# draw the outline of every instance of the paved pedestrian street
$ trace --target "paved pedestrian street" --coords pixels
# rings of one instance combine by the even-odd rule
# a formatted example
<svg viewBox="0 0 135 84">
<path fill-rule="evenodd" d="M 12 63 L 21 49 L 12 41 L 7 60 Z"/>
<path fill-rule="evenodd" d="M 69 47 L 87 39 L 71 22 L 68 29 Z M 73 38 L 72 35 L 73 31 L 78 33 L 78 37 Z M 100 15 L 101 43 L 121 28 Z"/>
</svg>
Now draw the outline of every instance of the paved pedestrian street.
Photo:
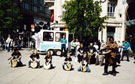
<svg viewBox="0 0 135 84">
<path fill-rule="evenodd" d="M 130 62 L 124 61 L 121 62 L 120 66 L 116 69 L 119 73 L 115 76 L 110 75 L 104 76 L 103 75 L 102 76 L 104 67 L 92 65 L 89 66 L 91 70 L 91 72 L 90 73 L 78 72 L 77 69 L 79 67 L 79 63 L 75 62 L 75 57 L 73 57 L 73 61 L 72 61 L 74 69 L 73 71 L 65 71 L 62 69 L 62 65 L 64 61 L 64 57 L 54 56 L 53 57 L 53 63 L 55 67 L 54 69 L 49 70 L 45 70 L 42 68 L 38 69 L 34 69 L 28 68 L 28 63 L 29 57 L 32 52 L 33 51 L 26 49 L 24 49 L 20 51 L 22 55 L 22 60 L 23 64 L 26 64 L 26 66 L 14 68 L 13 67 L 12 69 L 8 63 L 8 58 L 11 54 L 11 52 L 4 51 L 0 51 L 0 84 L 135 84 L 135 64 L 132 62 L 134 61 L 133 57 L 130 57 Z M 44 61 L 44 55 L 40 55 L 41 65 L 43 65 Z M 109 67 L 109 70 L 111 70 L 111 67 Z"/>
</svg>

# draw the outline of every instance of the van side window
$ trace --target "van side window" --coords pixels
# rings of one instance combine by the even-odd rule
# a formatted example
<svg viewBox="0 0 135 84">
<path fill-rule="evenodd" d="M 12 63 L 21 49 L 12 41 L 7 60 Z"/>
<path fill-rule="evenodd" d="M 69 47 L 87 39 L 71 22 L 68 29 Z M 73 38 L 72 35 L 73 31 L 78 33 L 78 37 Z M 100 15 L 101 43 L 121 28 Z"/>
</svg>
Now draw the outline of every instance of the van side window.
<svg viewBox="0 0 135 84">
<path fill-rule="evenodd" d="M 54 37 L 54 33 L 52 32 L 43 32 L 43 41 L 53 41 Z"/>
<path fill-rule="evenodd" d="M 60 42 L 61 39 L 63 35 L 66 35 L 66 33 L 56 32 L 55 36 L 55 40 L 56 42 Z"/>
</svg>

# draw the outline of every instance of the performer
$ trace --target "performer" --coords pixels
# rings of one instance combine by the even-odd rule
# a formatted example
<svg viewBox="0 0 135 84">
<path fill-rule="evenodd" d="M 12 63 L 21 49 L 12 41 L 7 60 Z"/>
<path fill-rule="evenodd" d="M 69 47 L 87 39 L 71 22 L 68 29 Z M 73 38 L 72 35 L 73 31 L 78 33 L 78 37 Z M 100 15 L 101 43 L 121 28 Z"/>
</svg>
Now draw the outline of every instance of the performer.
<svg viewBox="0 0 135 84">
<path fill-rule="evenodd" d="M 80 47 L 78 50 L 78 57 L 77 55 L 78 59 L 79 64 L 83 56 L 84 50 L 83 44 L 81 42 Z"/>
<path fill-rule="evenodd" d="M 39 53 L 38 55 L 36 48 L 35 50 L 34 48 L 33 53 L 30 57 L 30 60 L 28 62 L 28 66 L 30 69 L 31 65 L 30 67 L 31 63 L 36 62 L 37 63 L 37 67 L 34 68 L 40 68 L 40 62 L 39 58 L 40 60 Z"/>
<path fill-rule="evenodd" d="M 114 46 L 112 43 L 107 43 L 106 52 L 104 53 L 105 55 L 105 62 L 104 71 L 103 75 L 108 75 L 108 68 L 109 64 L 112 65 L 112 75 L 115 76 L 116 76 L 116 62 L 115 58 L 116 56 Z"/>
<path fill-rule="evenodd" d="M 113 43 L 113 47 L 115 51 L 116 57 L 115 56 L 116 63 L 119 63 L 120 65 L 120 57 L 121 59 L 119 48 L 122 47 L 118 45 L 116 41 L 114 42 Z"/>
<path fill-rule="evenodd" d="M 88 55 L 86 51 L 85 53 L 84 51 L 83 56 L 80 63 L 81 65 L 78 69 L 78 71 L 86 72 L 90 72 L 90 70 L 88 64 Z"/>
<path fill-rule="evenodd" d="M 21 55 L 21 54 L 18 49 L 14 49 L 14 51 L 11 56 L 11 57 L 8 58 L 9 62 L 10 64 L 11 62 L 11 67 L 23 66 L 21 65 L 23 65 L 21 61 L 22 56 Z M 15 63 L 16 62 L 15 66 L 13 63 Z"/>
<path fill-rule="evenodd" d="M 66 37 L 64 34 L 63 37 L 60 41 L 61 43 L 61 53 L 62 51 L 61 58 L 62 56 L 63 54 L 65 57 L 66 51 L 66 46 L 67 42 Z"/>
<path fill-rule="evenodd" d="M 72 69 L 73 65 L 71 63 L 72 59 L 70 55 L 71 54 L 68 50 L 67 55 L 65 59 L 65 61 L 63 65 L 63 69 L 67 71 L 73 70 Z"/>
<path fill-rule="evenodd" d="M 44 69 L 45 67 L 45 69 L 49 69 L 53 68 L 52 61 L 52 56 L 50 51 L 47 51 L 47 53 L 44 59 L 45 59 Z"/>
<path fill-rule="evenodd" d="M 88 63 L 91 64 L 95 64 L 96 60 L 95 56 L 96 50 L 94 46 L 93 48 L 93 43 L 90 43 L 90 47 L 88 49 Z"/>
</svg>

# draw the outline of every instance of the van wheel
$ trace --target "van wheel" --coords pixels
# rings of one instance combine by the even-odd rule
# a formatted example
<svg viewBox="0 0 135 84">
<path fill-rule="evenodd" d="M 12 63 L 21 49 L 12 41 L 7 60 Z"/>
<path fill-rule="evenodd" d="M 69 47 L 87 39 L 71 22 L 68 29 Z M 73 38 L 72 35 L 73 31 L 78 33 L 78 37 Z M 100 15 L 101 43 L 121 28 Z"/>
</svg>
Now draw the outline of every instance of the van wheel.
<svg viewBox="0 0 135 84">
<path fill-rule="evenodd" d="M 49 50 L 49 51 L 51 54 L 52 56 L 54 53 L 54 51 L 53 50 Z"/>
<path fill-rule="evenodd" d="M 62 54 L 61 51 L 62 50 L 57 50 L 56 53 L 56 55 L 60 56 Z"/>
</svg>

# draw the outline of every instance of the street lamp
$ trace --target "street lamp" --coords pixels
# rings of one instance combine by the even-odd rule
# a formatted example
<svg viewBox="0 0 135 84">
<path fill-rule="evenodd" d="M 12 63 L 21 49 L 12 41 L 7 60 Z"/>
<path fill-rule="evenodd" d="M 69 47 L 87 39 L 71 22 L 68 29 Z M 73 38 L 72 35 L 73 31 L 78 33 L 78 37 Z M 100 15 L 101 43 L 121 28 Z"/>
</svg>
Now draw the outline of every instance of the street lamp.
<svg viewBox="0 0 135 84">
<path fill-rule="evenodd" d="M 12 0 L 11 4 L 12 2 L 12 30 L 13 28 L 13 16 L 14 18 L 13 11 L 13 6 L 14 0 Z"/>
<path fill-rule="evenodd" d="M 106 0 L 101 1 L 103 0 L 98 1 L 101 3 L 107 2 L 106 1 Z"/>
<path fill-rule="evenodd" d="M 99 2 L 101 6 L 101 3 L 103 3 L 107 1 L 105 0 L 100 0 Z"/>
</svg>

